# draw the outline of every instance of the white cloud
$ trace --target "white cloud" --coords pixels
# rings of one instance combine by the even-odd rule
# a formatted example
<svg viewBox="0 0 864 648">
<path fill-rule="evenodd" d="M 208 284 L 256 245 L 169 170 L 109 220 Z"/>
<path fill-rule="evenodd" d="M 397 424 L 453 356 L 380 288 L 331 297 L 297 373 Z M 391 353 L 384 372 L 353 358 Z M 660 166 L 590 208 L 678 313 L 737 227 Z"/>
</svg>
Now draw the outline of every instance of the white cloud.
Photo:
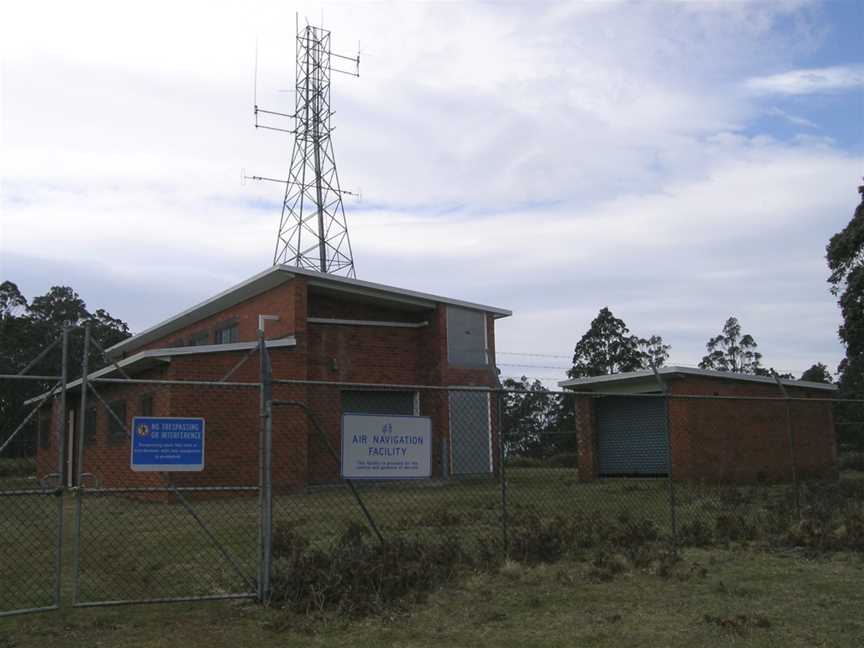
<svg viewBox="0 0 864 648">
<path fill-rule="evenodd" d="M 815 129 L 819 128 L 817 124 L 812 121 L 802 117 L 790 114 L 777 107 L 773 107 L 766 113 L 769 115 L 779 117 L 791 124 L 805 128 L 811 129 Z"/>
<path fill-rule="evenodd" d="M 363 189 L 364 203 L 346 203 L 359 277 L 511 308 L 517 315 L 499 324 L 500 349 L 567 354 L 599 308 L 608 304 L 640 334 L 664 334 L 678 362 L 697 362 L 705 341 L 731 312 L 739 316 L 777 367 L 801 370 L 816 360 L 837 363 L 837 310 L 824 284 L 824 243 L 849 217 L 863 160 L 842 153 L 830 139 L 802 137 L 788 143 L 745 131 L 765 110 L 757 90 L 769 71 L 787 68 L 818 45 L 822 32 L 795 3 L 575 3 L 566 4 L 343 4 L 325 8 L 325 24 L 334 30 L 334 51 L 352 52 L 362 42 L 361 78 L 336 77 L 333 88 L 334 142 L 343 187 Z M 5 7 L 0 29 L 4 60 L 0 122 L 3 145 L 0 244 L 4 275 L 33 277 L 30 294 L 64 279 L 38 272 L 60 266 L 85 283 L 98 276 L 106 307 L 139 330 L 270 264 L 281 195 L 279 186 L 239 182 L 240 169 L 281 178 L 290 161 L 291 139 L 251 128 L 253 50 L 260 37 L 259 104 L 290 111 L 292 76 L 294 6 L 263 2 L 250 9 L 227 3 L 153 3 L 131 13 L 114 3 L 59 4 L 46 22 L 46 7 L 34 2 Z M 309 4 L 299 10 L 317 18 L 318 6 Z M 795 115 L 774 114 L 807 128 Z"/>
<path fill-rule="evenodd" d="M 864 88 L 864 66 L 856 65 L 854 66 L 837 66 L 821 68 L 798 69 L 771 75 L 754 77 L 747 80 L 745 84 L 750 91 L 759 94 L 773 94 L 789 96 L 841 92 Z"/>
</svg>

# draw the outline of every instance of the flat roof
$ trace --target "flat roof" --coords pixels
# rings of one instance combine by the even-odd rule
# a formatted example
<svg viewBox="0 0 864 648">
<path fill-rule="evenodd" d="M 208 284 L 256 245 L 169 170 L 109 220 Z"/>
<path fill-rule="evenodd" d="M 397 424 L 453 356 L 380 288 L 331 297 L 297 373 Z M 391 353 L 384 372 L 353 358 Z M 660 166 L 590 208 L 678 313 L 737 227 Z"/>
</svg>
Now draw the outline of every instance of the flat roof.
<svg viewBox="0 0 864 648">
<path fill-rule="evenodd" d="M 559 387 L 566 388 L 604 386 L 611 386 L 636 381 L 643 381 L 647 378 L 654 379 L 653 371 L 649 369 L 599 376 L 570 379 L 558 382 Z M 752 382 L 767 384 L 776 384 L 775 378 L 768 376 L 761 376 L 731 372 L 727 372 L 680 366 L 660 367 L 657 372 L 661 375 L 688 375 L 737 381 Z M 837 385 L 818 382 L 784 379 L 779 380 L 785 386 L 833 391 L 839 390 Z"/>
<path fill-rule="evenodd" d="M 437 302 L 490 313 L 496 319 L 511 316 L 513 311 L 496 307 L 448 298 L 437 295 L 408 290 L 391 286 L 318 272 L 287 265 L 276 265 L 220 293 L 109 348 L 106 352 L 111 356 L 127 353 L 178 330 L 285 283 L 297 276 L 307 277 L 308 285 L 344 293 L 400 304 L 426 308 L 433 308 Z"/>
</svg>

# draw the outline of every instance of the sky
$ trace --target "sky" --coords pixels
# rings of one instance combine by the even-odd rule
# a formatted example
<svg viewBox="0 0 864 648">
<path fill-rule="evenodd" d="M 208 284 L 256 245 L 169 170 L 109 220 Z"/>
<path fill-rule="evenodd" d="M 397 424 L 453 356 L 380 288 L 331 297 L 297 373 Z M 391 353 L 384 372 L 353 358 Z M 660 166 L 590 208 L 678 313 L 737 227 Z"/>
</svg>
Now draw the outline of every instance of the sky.
<svg viewBox="0 0 864 648">
<path fill-rule="evenodd" d="M 825 244 L 848 222 L 860 198 L 864 161 L 864 0 L 768 2 L 345 3 L 227 2 L 30 2 L 0 7 L 0 280 L 13 280 L 29 299 L 56 285 L 72 285 L 92 309 L 104 308 L 138 332 L 270 266 L 283 198 L 279 185 L 240 181 L 243 173 L 285 178 L 291 155 L 291 135 L 253 129 L 252 109 L 257 41 L 257 97 L 260 107 L 291 113 L 296 15 L 331 30 L 334 52 L 361 55 L 360 77 L 333 76 L 333 142 L 342 186 L 363 196 L 344 202 L 358 278 L 510 309 L 515 314 L 496 323 L 498 361 L 504 375 L 562 379 L 576 343 L 605 305 L 638 336 L 660 335 L 672 346 L 670 364 L 695 366 L 730 314 L 757 340 L 765 365 L 797 375 L 817 361 L 834 370 L 844 352 L 836 334 L 841 315 L 826 281 Z"/>
</svg>

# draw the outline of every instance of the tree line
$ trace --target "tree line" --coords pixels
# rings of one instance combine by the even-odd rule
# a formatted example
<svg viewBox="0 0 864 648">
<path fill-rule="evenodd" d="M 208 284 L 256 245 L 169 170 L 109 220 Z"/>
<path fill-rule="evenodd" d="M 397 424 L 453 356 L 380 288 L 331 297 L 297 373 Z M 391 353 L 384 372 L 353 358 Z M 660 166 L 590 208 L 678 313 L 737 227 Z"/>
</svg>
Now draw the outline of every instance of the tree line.
<svg viewBox="0 0 864 648">
<path fill-rule="evenodd" d="M 69 333 L 67 375 L 70 380 L 80 376 L 84 342 L 81 326 L 89 323 L 93 342 L 105 349 L 130 336 L 128 325 L 102 308 L 91 311 L 77 293 L 69 286 L 55 286 L 45 293 L 28 301 L 15 283 L 8 280 L 0 283 L 0 374 L 18 374 L 62 336 L 65 327 L 76 327 Z M 26 400 L 49 390 L 56 381 L 0 379 L 0 443 L 4 442 L 25 417 L 30 408 L 24 406 Z M 47 354 L 26 372 L 30 375 L 60 376 L 62 367 L 62 350 L 59 341 Z M 17 436 L 13 447 L 4 452 L 4 457 L 29 455 L 34 451 L 35 435 L 25 433 Z M 106 360 L 96 346 L 92 344 L 89 354 L 89 367 L 94 370 L 105 366 Z"/>
</svg>

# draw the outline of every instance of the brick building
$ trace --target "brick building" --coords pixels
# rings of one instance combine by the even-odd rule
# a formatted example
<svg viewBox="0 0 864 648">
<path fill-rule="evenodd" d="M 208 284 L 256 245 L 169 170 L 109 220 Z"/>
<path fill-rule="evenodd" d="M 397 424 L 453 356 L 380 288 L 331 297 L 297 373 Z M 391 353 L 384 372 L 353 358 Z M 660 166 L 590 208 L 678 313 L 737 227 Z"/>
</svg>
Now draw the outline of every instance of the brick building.
<svg viewBox="0 0 864 648">
<path fill-rule="evenodd" d="M 672 366 L 658 370 L 670 396 L 668 403 L 669 434 L 667 438 L 665 402 L 658 384 L 651 370 L 561 381 L 560 387 L 580 393 L 575 397 L 580 480 L 593 480 L 600 476 L 648 476 L 669 475 L 669 457 L 672 475 L 675 479 L 714 482 L 742 482 L 783 480 L 791 478 L 792 462 L 787 421 L 791 420 L 795 462 L 800 476 L 826 477 L 836 475 L 836 440 L 830 398 L 838 387 L 828 384 L 789 380 L 781 381 L 791 399 L 788 404 L 791 416 L 787 417 L 787 403 L 782 400 L 757 400 L 783 396 L 774 378 Z M 693 396 L 710 398 L 680 398 Z"/>
<path fill-rule="evenodd" d="M 207 423 L 205 472 L 174 475 L 179 485 L 252 485 L 258 483 L 259 389 L 248 384 L 259 382 L 260 364 L 256 353 L 232 373 L 226 386 L 217 386 L 257 344 L 259 316 L 267 316 L 264 335 L 272 366 L 274 398 L 302 402 L 312 410 L 326 440 L 298 409 L 278 408 L 274 411 L 273 434 L 274 485 L 289 488 L 339 479 L 339 466 L 326 445 L 339 450 L 342 412 L 421 415 L 433 417 L 433 476 L 492 473 L 496 464 L 491 448 L 496 433 L 494 403 L 483 389 L 498 385 L 495 363 L 495 320 L 512 314 L 508 310 L 286 266 L 275 266 L 106 350 L 125 374 L 136 380 L 205 381 L 209 384 L 105 383 L 122 376 L 113 365 L 90 374 L 102 399 L 88 396 L 84 420 L 84 470 L 102 485 L 147 486 L 159 478 L 151 473 L 133 473 L 129 467 L 130 444 L 125 430 L 111 417 L 108 406 L 129 426 L 133 416 L 204 417 Z M 74 481 L 79 420 L 80 381 L 70 382 L 67 401 L 68 451 L 64 460 L 66 482 Z M 43 474 L 58 464 L 50 433 L 40 441 L 39 460 Z M 52 407 L 43 407 L 43 426 L 56 425 L 60 401 L 55 398 Z M 388 387 L 384 385 L 464 387 L 464 391 Z"/>
</svg>

